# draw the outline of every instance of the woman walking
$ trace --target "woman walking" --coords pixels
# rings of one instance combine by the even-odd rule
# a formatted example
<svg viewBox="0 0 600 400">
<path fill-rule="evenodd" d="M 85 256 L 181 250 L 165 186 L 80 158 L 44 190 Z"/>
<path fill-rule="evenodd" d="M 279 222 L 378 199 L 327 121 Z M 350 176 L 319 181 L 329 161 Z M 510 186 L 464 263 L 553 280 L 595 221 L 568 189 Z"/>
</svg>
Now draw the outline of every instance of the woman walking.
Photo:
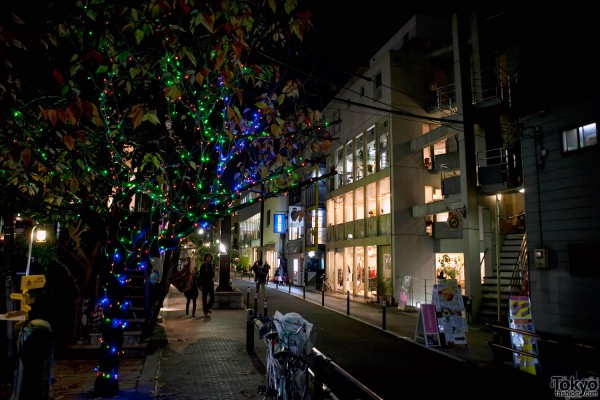
<svg viewBox="0 0 600 400">
<path fill-rule="evenodd" d="M 192 273 L 193 275 L 192 284 L 190 288 L 184 292 L 186 299 L 186 315 L 189 315 L 189 311 L 190 303 L 192 303 L 192 317 L 195 317 L 196 310 L 197 304 L 197 299 L 199 295 L 198 282 L 198 269 L 194 266 Z"/>
</svg>

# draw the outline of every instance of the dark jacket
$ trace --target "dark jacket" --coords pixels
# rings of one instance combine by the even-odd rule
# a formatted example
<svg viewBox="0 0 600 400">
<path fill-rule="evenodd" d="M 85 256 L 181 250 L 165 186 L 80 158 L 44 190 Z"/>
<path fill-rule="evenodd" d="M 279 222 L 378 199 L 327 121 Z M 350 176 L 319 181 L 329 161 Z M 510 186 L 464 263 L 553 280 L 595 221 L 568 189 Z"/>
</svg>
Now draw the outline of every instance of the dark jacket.
<svg viewBox="0 0 600 400">
<path fill-rule="evenodd" d="M 214 283 L 215 271 L 213 262 L 203 262 L 200 267 L 200 270 L 198 276 L 198 284 L 201 286 L 207 286 Z"/>
</svg>

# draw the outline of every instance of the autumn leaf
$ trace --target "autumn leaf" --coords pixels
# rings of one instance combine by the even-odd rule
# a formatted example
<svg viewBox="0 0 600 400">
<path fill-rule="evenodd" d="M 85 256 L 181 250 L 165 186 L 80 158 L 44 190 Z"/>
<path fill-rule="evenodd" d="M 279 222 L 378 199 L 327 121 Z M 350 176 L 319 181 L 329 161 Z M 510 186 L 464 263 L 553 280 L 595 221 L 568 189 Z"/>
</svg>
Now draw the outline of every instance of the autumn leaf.
<svg viewBox="0 0 600 400">
<path fill-rule="evenodd" d="M 77 122 L 75 117 L 73 113 L 73 109 L 70 105 L 65 111 L 65 119 L 73 126 L 75 126 Z"/>
<path fill-rule="evenodd" d="M 68 150 L 73 150 L 75 146 L 75 139 L 69 134 L 68 134 L 64 136 L 63 141 Z"/>
<path fill-rule="evenodd" d="M 58 70 L 59 69 L 54 68 L 53 71 L 53 76 L 57 83 L 62 84 L 63 80 L 63 76 L 62 75 Z"/>
<path fill-rule="evenodd" d="M 79 188 L 79 182 L 77 178 L 76 177 L 72 177 L 70 181 L 70 190 L 73 194 L 74 193 L 78 192 Z"/>
<path fill-rule="evenodd" d="M 182 94 L 182 92 L 180 88 L 176 85 L 168 86 L 165 90 L 165 96 L 172 100 L 178 99 Z"/>
<path fill-rule="evenodd" d="M 31 159 L 31 151 L 29 148 L 25 148 L 21 154 L 21 160 L 22 162 L 26 167 L 29 166 Z"/>
<path fill-rule="evenodd" d="M 204 80 L 204 74 L 203 76 L 202 72 L 197 72 L 195 76 L 195 79 L 197 83 L 201 86 Z"/>
<path fill-rule="evenodd" d="M 103 121 L 100 117 L 99 111 L 96 105 L 94 104 L 92 104 L 92 108 L 93 112 L 92 111 L 93 118 L 92 116 L 92 121 L 96 126 L 100 126 L 103 125 Z"/>
<path fill-rule="evenodd" d="M 215 18 L 214 14 L 202 13 L 201 16 L 201 22 L 204 27 L 211 33 L 214 33 L 214 26 Z"/>
<path fill-rule="evenodd" d="M 76 138 L 80 143 L 85 144 L 87 143 L 87 138 L 84 132 L 80 130 L 79 129 L 76 133 Z"/>
<path fill-rule="evenodd" d="M 133 129 L 135 129 L 142 123 L 143 115 L 143 110 L 138 106 L 134 106 L 129 116 L 132 118 L 133 122 Z"/>
<path fill-rule="evenodd" d="M 57 113 L 55 109 L 52 109 L 48 110 L 48 118 L 50 121 L 53 127 L 56 125 L 58 119 L 57 117 Z"/>
<path fill-rule="evenodd" d="M 220 69 L 225 59 L 226 53 L 225 51 L 219 51 L 216 60 L 216 64 L 215 68 L 218 69 Z"/>
<path fill-rule="evenodd" d="M 272 124 L 270 127 L 271 134 L 277 138 L 281 135 L 282 129 L 278 124 Z"/>
</svg>

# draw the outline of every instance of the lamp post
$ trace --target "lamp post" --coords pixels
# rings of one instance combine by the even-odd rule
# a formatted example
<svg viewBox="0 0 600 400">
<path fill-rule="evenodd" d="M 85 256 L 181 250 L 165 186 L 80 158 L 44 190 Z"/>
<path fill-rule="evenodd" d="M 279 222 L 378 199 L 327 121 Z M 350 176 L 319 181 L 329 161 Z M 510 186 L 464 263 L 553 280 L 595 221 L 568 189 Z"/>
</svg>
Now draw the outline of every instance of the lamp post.
<svg viewBox="0 0 600 400">
<path fill-rule="evenodd" d="M 39 227 L 38 225 L 34 225 L 31 231 L 29 247 L 28 252 L 28 256 L 26 270 L 26 276 L 29 276 L 31 263 L 32 245 L 33 247 L 34 236 L 35 230 Z M 45 241 L 46 237 L 46 231 L 42 229 L 38 229 L 37 236 L 35 236 L 37 242 L 41 242 Z"/>
</svg>

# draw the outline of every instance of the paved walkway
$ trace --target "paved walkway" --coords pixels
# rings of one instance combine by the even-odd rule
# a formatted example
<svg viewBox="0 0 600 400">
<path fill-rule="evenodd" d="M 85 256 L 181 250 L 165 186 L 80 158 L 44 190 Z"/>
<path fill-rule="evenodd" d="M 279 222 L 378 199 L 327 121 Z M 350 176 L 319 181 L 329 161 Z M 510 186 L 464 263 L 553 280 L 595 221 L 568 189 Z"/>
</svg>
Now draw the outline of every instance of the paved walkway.
<svg viewBox="0 0 600 400">
<path fill-rule="evenodd" d="M 120 369 L 120 392 L 116 399 L 263 399 L 257 388 L 264 382 L 264 371 L 259 338 L 254 338 L 258 355 L 246 350 L 247 331 L 246 327 L 247 313 L 245 309 L 217 309 L 208 317 L 201 316 L 193 317 L 185 315 L 185 297 L 172 286 L 171 291 L 165 300 L 159 323 L 149 345 L 149 350 L 145 359 L 123 358 Z M 300 299 L 319 305 L 376 328 L 383 337 L 392 335 L 413 342 L 418 314 L 402 312 L 393 307 L 386 308 L 384 317 L 382 306 L 361 301 L 350 301 L 344 296 L 327 295 L 323 298 L 321 292 L 305 291 L 301 288 L 280 286 L 275 297 L 276 287 L 271 282 L 267 289 L 267 296 L 280 299 L 276 307 L 287 306 L 284 299 L 292 299 L 286 293 L 295 298 L 295 303 L 298 308 Z M 93 399 L 92 392 L 95 378 L 93 372 L 96 360 L 55 360 L 53 372 L 56 381 L 51 387 L 51 400 L 66 399 Z M 487 343 L 491 338 L 491 333 L 484 327 L 470 324 L 468 334 L 468 345 L 426 348 L 433 352 L 458 360 L 464 360 L 483 366 L 493 366 L 493 355 Z M 250 298 L 250 308 L 254 308 L 254 285 L 251 281 L 234 278 L 233 282 L 245 295 L 244 301 Z M 265 304 L 261 302 L 257 311 L 263 314 Z M 277 310 L 273 308 L 266 311 L 270 315 Z M 373 336 L 370 341 L 378 341 Z M 315 345 L 319 349 L 319 339 Z"/>
</svg>

